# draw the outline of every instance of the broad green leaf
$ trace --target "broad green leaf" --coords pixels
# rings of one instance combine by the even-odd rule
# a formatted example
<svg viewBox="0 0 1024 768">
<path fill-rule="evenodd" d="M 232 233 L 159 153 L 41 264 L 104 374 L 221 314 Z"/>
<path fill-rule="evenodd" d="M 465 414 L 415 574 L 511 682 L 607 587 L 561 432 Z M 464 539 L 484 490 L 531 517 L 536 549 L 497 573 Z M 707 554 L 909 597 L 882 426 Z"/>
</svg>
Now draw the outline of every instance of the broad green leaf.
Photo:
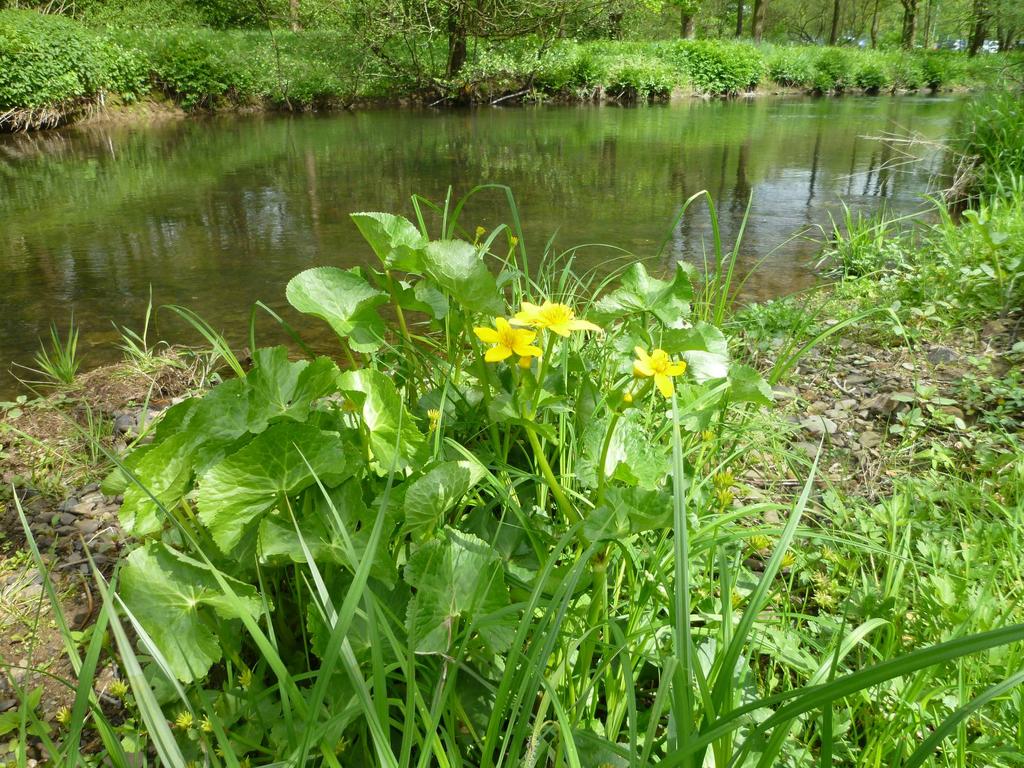
<svg viewBox="0 0 1024 768">
<path fill-rule="evenodd" d="M 354 572 L 365 555 L 376 516 L 363 501 L 361 484 L 353 478 L 334 488 L 326 489 L 331 501 L 326 500 L 317 486 L 309 487 L 302 495 L 302 509 L 296 512 L 298 531 L 287 510 L 276 510 L 264 517 L 260 527 L 260 553 L 264 560 L 271 561 L 284 559 L 299 563 L 307 562 L 302 545 L 303 541 L 317 563 L 328 562 L 344 566 Z M 381 538 L 378 551 L 373 556 L 372 577 L 391 586 L 397 580 L 397 569 L 389 548 L 393 539 L 389 534 Z M 394 515 L 387 523 L 389 532 L 395 528 Z"/>
<path fill-rule="evenodd" d="M 262 608 L 254 587 L 231 579 L 232 587 L 240 599 L 238 603 L 223 594 L 215 578 L 206 567 L 158 543 L 151 543 L 132 552 L 127 558 L 120 577 L 120 593 L 126 604 L 168 662 L 172 671 L 182 682 L 191 682 L 205 675 L 211 666 L 221 658 L 221 643 L 215 625 L 217 619 L 228 620 L 241 618 L 240 610 L 255 619 Z"/>
<path fill-rule="evenodd" d="M 606 489 L 604 501 L 590 513 L 584 524 L 584 532 L 590 540 L 619 538 L 645 531 L 671 528 L 673 523 L 672 494 L 663 491 L 611 486 Z"/>
<path fill-rule="evenodd" d="M 668 467 L 666 448 L 651 440 L 648 433 L 640 423 L 641 415 L 634 409 L 623 414 L 617 423 L 609 445 L 605 461 L 604 474 L 606 478 L 632 485 L 653 488 L 665 477 Z M 587 423 L 583 436 L 583 451 L 576 470 L 579 480 L 589 487 L 595 487 L 598 479 L 598 465 L 609 422 L 608 418 L 598 418 Z"/>
<path fill-rule="evenodd" d="M 195 404 L 183 413 L 183 418 L 174 420 L 173 426 L 163 431 L 164 420 L 157 425 L 157 443 L 174 434 L 187 434 L 187 440 L 182 445 L 182 451 L 189 454 L 192 468 L 197 475 L 201 473 L 238 447 L 238 441 L 249 432 L 249 398 L 246 379 L 232 379 L 217 386 L 200 398 L 195 398 L 172 408 L 164 418 L 171 416 L 174 409 L 191 402 Z"/>
<path fill-rule="evenodd" d="M 340 378 L 339 386 L 358 406 L 368 431 L 371 453 L 381 474 L 404 469 L 413 465 L 418 452 L 425 443 L 425 439 L 407 410 L 393 382 L 382 373 L 369 369 L 346 371 Z"/>
<path fill-rule="evenodd" d="M 119 519 L 123 528 L 134 536 L 141 537 L 159 533 L 163 526 L 164 520 L 157 503 L 166 508 L 174 507 L 191 487 L 192 470 L 191 457 L 186 449 L 190 436 L 186 433 L 179 433 L 144 453 L 136 465 L 131 468 L 138 482 L 129 482 L 124 491 L 124 500 L 119 510 Z"/>
<path fill-rule="evenodd" d="M 679 262 L 671 281 L 651 277 L 642 263 L 633 264 L 623 273 L 619 288 L 598 300 L 595 304 L 591 319 L 601 322 L 608 322 L 622 317 L 644 313 L 654 314 L 668 328 L 681 328 L 687 323 L 690 313 L 690 302 L 694 296 L 689 270 L 685 264 Z"/>
<path fill-rule="evenodd" d="M 440 319 L 446 316 L 449 310 L 448 301 L 444 294 L 424 279 L 417 282 L 412 286 L 404 282 L 395 281 L 394 286 L 395 298 L 402 309 L 424 313 L 434 319 Z"/>
<path fill-rule="evenodd" d="M 228 553 L 237 545 L 248 528 L 277 505 L 284 497 L 293 496 L 314 483 L 316 476 L 327 486 L 335 485 L 353 473 L 353 457 L 358 455 L 347 436 L 298 423 L 285 422 L 272 426 L 245 446 L 210 469 L 200 478 L 198 499 L 199 517 L 223 552 Z"/>
<path fill-rule="evenodd" d="M 384 336 L 385 325 L 375 308 L 387 301 L 387 294 L 370 285 L 357 269 L 347 270 L 330 267 L 318 267 L 304 271 L 290 280 L 286 289 L 287 300 L 298 311 L 318 317 L 326 321 L 340 337 L 346 338 L 353 349 L 364 352 L 371 352 L 379 348 Z"/>
<path fill-rule="evenodd" d="M 459 240 L 443 240 L 429 243 L 424 250 L 423 261 L 426 274 L 442 289 L 469 311 L 495 315 L 502 314 L 505 310 L 495 279 L 488 269 L 476 247 L 467 242 Z"/>
<path fill-rule="evenodd" d="M 733 364 L 730 368 L 728 377 L 730 385 L 730 397 L 735 402 L 750 402 L 761 405 L 768 406 L 772 405 L 774 401 L 774 396 L 770 387 L 755 369 L 746 365 Z"/>
<path fill-rule="evenodd" d="M 305 360 L 289 361 L 286 347 L 277 347 L 257 350 L 254 354 L 254 366 L 246 378 L 248 387 L 248 429 L 254 433 L 262 432 L 270 422 L 284 417 L 301 422 L 308 418 L 312 402 L 334 392 L 337 385 L 338 367 L 326 357 L 318 357 L 311 363 Z"/>
<path fill-rule="evenodd" d="M 714 326 L 703 322 L 698 322 L 693 327 L 684 329 L 668 329 L 662 334 L 661 345 L 671 355 L 680 355 L 687 363 L 687 375 L 699 383 L 714 379 L 725 378 L 729 372 L 729 357 L 727 340 L 722 332 Z"/>
<path fill-rule="evenodd" d="M 418 273 L 421 269 L 421 253 L 427 242 L 417 228 L 407 218 L 389 213 L 371 212 L 350 213 L 351 218 L 383 264 L 390 269 L 395 268 L 408 272 Z"/>
<path fill-rule="evenodd" d="M 471 624 L 492 651 L 501 652 L 510 646 L 517 621 L 512 614 L 494 615 L 509 605 L 509 595 L 500 558 L 490 546 L 477 537 L 447 529 L 445 538 L 428 541 L 413 553 L 405 570 L 405 581 L 416 591 L 407 612 L 411 646 L 415 652 L 423 654 L 448 652 L 455 637 Z"/>
<path fill-rule="evenodd" d="M 412 482 L 407 489 L 404 502 L 405 522 L 405 530 L 416 536 L 432 533 L 440 522 L 443 515 L 453 508 L 485 475 L 485 470 L 479 464 L 466 460 L 447 462 L 437 465 Z"/>
</svg>

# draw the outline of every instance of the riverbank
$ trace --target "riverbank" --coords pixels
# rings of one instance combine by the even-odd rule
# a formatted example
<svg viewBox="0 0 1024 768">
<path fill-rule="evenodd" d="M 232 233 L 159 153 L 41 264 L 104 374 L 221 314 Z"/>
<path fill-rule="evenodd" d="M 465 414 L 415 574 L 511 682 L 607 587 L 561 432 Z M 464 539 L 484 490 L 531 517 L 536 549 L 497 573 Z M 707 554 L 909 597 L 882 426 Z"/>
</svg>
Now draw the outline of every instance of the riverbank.
<svg viewBox="0 0 1024 768">
<path fill-rule="evenodd" d="M 223 382 L 190 374 L 160 385 L 164 361 L 123 391 L 132 409 L 101 408 L 92 391 L 128 379 L 145 355 L 45 401 L 5 404 L 0 459 L 36 466 L 50 488 L 3 498 L 8 543 L 27 525 L 36 542 L 49 546 L 44 571 L 58 581 L 53 598 L 76 616 L 116 622 L 116 647 L 99 632 L 77 636 L 95 664 L 77 701 L 95 700 L 74 716 L 74 680 L 60 698 L 30 695 L 53 669 L 65 639 L 46 622 L 45 582 L 33 584 L 32 559 L 13 550 L 5 563 L 4 664 L 11 696 L 9 724 L 31 735 L 9 745 L 14 757 L 117 752 L 103 730 L 116 728 L 125 753 L 144 752 L 160 732 L 158 749 L 186 760 L 227 751 L 238 761 L 288 755 L 309 736 L 273 727 L 287 707 L 324 703 L 324 723 L 346 712 L 345 735 L 315 747 L 341 764 L 377 763 L 365 724 L 377 716 L 373 698 L 417 738 L 442 731 L 446 754 L 487 755 L 485 732 L 512 733 L 508 748 L 576 754 L 578 764 L 628 765 L 629 755 L 673 752 L 658 733 L 668 721 L 665 666 L 681 657 L 674 647 L 701 649 L 708 670 L 685 691 L 730 689 L 714 712 L 675 703 L 698 734 L 725 728 L 715 759 L 751 744 L 725 717 L 755 696 L 780 730 L 770 762 L 783 765 L 826 747 L 844 765 L 901 765 L 939 749 L 961 749 L 965 766 L 984 767 L 1019 735 L 1020 626 L 1018 547 L 1024 542 L 1024 249 L 1024 151 L 1017 99 L 981 106 L 960 142 L 971 205 L 960 221 L 941 213 L 933 223 L 851 218 L 837 226 L 824 259 L 838 280 L 816 292 L 730 311 L 728 266 L 692 287 L 685 269 L 661 281 L 636 265 L 596 297 L 569 269 L 538 270 L 536 296 L 509 270 L 506 289 L 567 305 L 542 308 L 516 300 L 509 309 L 477 248 L 515 265 L 520 239 L 504 229 L 476 232 L 476 243 L 421 238 L 413 224 L 385 214 L 359 214 L 358 227 L 389 273 L 322 269 L 307 270 L 286 288 L 290 303 L 336 328 L 347 370 L 324 358 L 291 362 L 282 347 L 239 360 L 214 336 L 199 371 L 223 360 Z M 99 489 L 21 436 L 35 408 L 90 430 L 81 403 L 103 410 L 117 450 L 141 437 L 126 461 L 139 486 L 117 472 Z M 119 583 L 124 605 L 92 596 L 63 575 L 82 556 L 58 543 L 96 517 L 117 536 L 103 555 L 124 547 Z M 366 705 L 354 705 L 348 688 L 336 699 L 322 674 L 343 643 L 350 676 L 365 682 Z M 450 724 L 401 702 L 408 691 L 441 692 Z M 583 730 L 531 731 L 549 706 L 586 723 Z M 322 599 L 343 617 L 357 596 L 369 607 L 351 628 L 317 610 Z M 405 309 L 380 345 L 378 307 L 390 297 Z M 797 729 L 773 693 L 797 703 L 820 692 Z M 522 685 L 525 715 L 499 696 Z M 111 469 L 104 456 L 92 456 L 91 474 Z M 631 712 L 653 711 L 650 724 L 633 723 Z M 482 723 L 464 705 L 484 700 Z M 678 597 L 685 619 L 666 618 Z M 389 282 L 400 270 L 416 289 Z"/>
<path fill-rule="evenodd" d="M 0 86 L 0 130 L 30 130 L 74 122 L 98 113 L 139 114 L 136 107 L 123 111 L 122 106 L 153 104 L 158 113 L 168 104 L 185 111 L 277 110 L 320 111 L 406 103 L 424 105 L 558 101 L 634 103 L 669 99 L 673 94 L 724 96 L 780 90 L 816 94 L 905 92 L 919 90 L 999 88 L 1022 59 L 1018 54 L 971 57 L 949 52 L 868 51 L 844 48 L 757 46 L 729 41 L 584 42 L 519 39 L 498 44 L 479 42 L 456 78 L 441 78 L 419 71 L 412 63 L 366 55 L 358 40 L 340 31 L 276 32 L 198 29 L 94 29 L 67 18 L 24 11 L 0 11 L 0 65 L 12 76 Z"/>
</svg>

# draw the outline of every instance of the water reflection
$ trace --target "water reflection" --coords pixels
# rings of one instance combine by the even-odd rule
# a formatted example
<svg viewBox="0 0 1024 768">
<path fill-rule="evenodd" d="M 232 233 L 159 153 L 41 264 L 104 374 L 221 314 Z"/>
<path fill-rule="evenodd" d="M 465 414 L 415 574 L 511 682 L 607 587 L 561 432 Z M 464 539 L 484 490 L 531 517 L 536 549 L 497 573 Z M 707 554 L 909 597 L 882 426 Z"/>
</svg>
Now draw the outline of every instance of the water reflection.
<svg viewBox="0 0 1024 768">
<path fill-rule="evenodd" d="M 667 236 L 663 265 L 680 258 L 700 263 L 709 250 L 710 222 L 701 205 L 668 230 L 683 201 L 706 188 L 716 201 L 726 243 L 731 243 L 753 196 L 740 258 L 748 268 L 798 231 L 826 224 L 841 198 L 855 209 L 915 209 L 941 161 L 937 149 L 919 148 L 920 161 L 908 165 L 890 144 L 867 138 L 888 131 L 915 132 L 929 138 L 942 137 L 961 106 L 951 99 L 916 98 L 774 99 L 706 103 L 695 101 L 636 110 L 607 107 L 503 109 L 440 113 L 387 111 L 319 117 L 259 117 L 179 121 L 146 127 L 90 127 L 38 135 L 0 137 L 0 270 L 5 282 L 4 312 L 0 313 L 0 360 L 28 360 L 51 317 L 65 322 L 71 308 L 86 327 L 86 339 L 94 344 L 112 338 L 111 322 L 138 324 L 152 284 L 157 302 L 189 304 L 219 327 L 241 329 L 256 298 L 282 309 L 284 281 L 304 267 L 324 263 L 351 265 L 370 258 L 347 214 L 356 210 L 388 210 L 411 214 L 409 198 L 414 192 L 439 201 L 451 184 L 457 196 L 487 181 L 507 184 L 515 190 L 530 247 L 535 254 L 551 236 L 561 248 L 584 243 L 605 243 L 648 257 Z M 753 296 L 779 295 L 807 286 L 814 278 L 806 263 L 816 246 L 799 237 L 771 254 L 746 286 Z M 509 219 L 503 195 L 488 192 L 467 205 L 464 224 L 492 226 Z M 592 245 L 577 252 L 578 266 L 608 269 L 619 252 Z M 162 336 L 180 332 L 164 324 Z"/>
</svg>

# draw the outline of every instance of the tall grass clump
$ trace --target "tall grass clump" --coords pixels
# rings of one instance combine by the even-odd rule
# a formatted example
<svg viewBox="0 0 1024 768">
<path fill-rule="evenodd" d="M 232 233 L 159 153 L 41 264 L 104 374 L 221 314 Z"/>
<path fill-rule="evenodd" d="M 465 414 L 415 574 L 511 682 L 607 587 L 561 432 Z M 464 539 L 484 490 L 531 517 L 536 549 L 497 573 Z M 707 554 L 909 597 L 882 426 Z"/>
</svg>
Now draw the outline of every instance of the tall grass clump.
<svg viewBox="0 0 1024 768">
<path fill-rule="evenodd" d="M 259 346 L 251 328 L 252 365 L 246 369 L 208 325 L 179 307 L 229 363 L 236 376 L 165 411 L 149 442 L 120 459 L 104 490 L 124 497 L 120 521 L 135 543 L 112 578 L 95 573 L 102 611 L 84 647 L 67 642 L 78 680 L 66 734 L 44 746 L 59 765 L 81 765 L 81 738 L 96 736 L 97 759 L 125 767 L 151 751 L 163 765 L 506 766 L 781 765 L 814 751 L 829 758 L 870 742 L 877 764 L 915 766 L 963 740 L 957 725 L 1019 682 L 1015 645 L 1024 635 L 1011 610 L 946 632 L 890 628 L 892 595 L 916 550 L 902 522 L 885 522 L 866 533 L 816 523 L 815 462 L 793 463 L 803 477 L 797 492 L 769 501 L 747 484 L 743 473 L 753 465 L 788 473 L 786 453 L 772 451 L 778 430 L 759 430 L 774 403 L 772 390 L 756 370 L 733 358 L 722 324 L 731 300 L 738 243 L 727 248 L 716 225 L 706 282 L 682 264 L 661 277 L 635 262 L 607 279 L 574 270 L 574 253 L 530 253 L 509 190 L 490 187 L 510 201 L 510 224 L 489 232 L 463 223 L 464 200 L 437 205 L 414 197 L 413 220 L 387 213 L 352 214 L 375 266 L 350 270 L 314 266 L 291 279 L 284 292 L 292 308 L 335 331 L 337 358 Z M 124 709 L 116 726 L 95 697 L 92 676 L 108 636 L 113 644 Z M 871 592 L 841 595 L 821 581 L 834 561 L 806 556 L 826 546 L 865 565 L 848 581 Z M 1001 656 L 979 677 L 950 678 L 949 667 L 995 648 Z M 1016 725 L 1003 708 L 988 732 L 1009 737 Z M 872 715 L 872 696 L 886 691 L 886 717 Z M 287 326 L 302 350 L 302 330 Z"/>
</svg>

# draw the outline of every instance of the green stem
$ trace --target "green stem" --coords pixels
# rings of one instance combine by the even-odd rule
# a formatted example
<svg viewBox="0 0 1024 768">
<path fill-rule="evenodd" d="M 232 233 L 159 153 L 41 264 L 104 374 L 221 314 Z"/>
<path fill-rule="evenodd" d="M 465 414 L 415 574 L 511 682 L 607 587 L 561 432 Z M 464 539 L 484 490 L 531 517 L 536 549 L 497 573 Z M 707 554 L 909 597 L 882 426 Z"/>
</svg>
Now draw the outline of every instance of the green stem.
<svg viewBox="0 0 1024 768">
<path fill-rule="evenodd" d="M 578 659 L 578 673 L 583 681 L 589 676 L 599 637 L 605 637 L 607 633 L 608 607 L 607 572 L 609 547 L 605 546 L 593 556 L 591 561 L 593 577 L 590 608 L 588 615 L 587 627 L 594 629 L 586 638 L 581 646 Z M 590 713 L 592 715 L 596 709 L 599 689 L 596 681 L 592 686 Z"/>
<path fill-rule="evenodd" d="M 606 432 L 602 446 L 599 462 L 597 466 L 598 475 L 596 497 L 596 505 L 599 506 L 603 502 L 606 479 L 606 464 L 611 442 L 618 422 L 621 416 L 621 411 L 616 411 L 613 414 Z"/>
<path fill-rule="evenodd" d="M 490 377 L 486 362 L 480 351 L 475 334 L 469 333 L 469 338 L 474 351 L 474 355 L 480 370 L 480 376 L 483 401 L 487 412 L 486 419 L 490 436 L 496 456 L 501 455 L 502 443 L 496 424 L 490 416 L 491 394 L 491 384 Z"/>
<path fill-rule="evenodd" d="M 560 511 L 570 526 L 583 518 L 574 510 L 565 493 L 553 472 L 532 425 L 526 425 L 526 433 L 542 473 Z"/>
</svg>

